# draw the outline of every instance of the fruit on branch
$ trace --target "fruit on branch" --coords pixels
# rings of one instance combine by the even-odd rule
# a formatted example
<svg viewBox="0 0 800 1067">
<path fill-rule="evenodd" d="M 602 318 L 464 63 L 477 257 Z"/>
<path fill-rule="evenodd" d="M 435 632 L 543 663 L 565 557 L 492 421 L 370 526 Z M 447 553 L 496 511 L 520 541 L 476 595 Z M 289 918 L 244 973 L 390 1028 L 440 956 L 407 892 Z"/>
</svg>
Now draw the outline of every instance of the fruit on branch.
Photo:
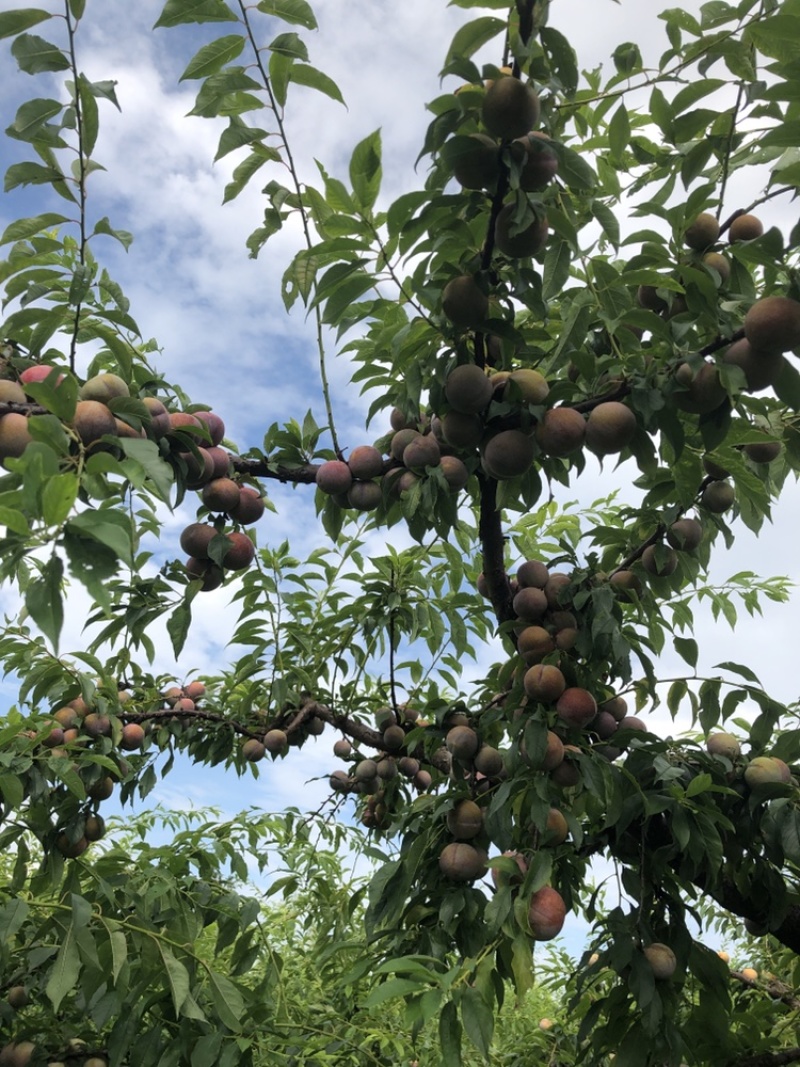
<svg viewBox="0 0 800 1067">
<path fill-rule="evenodd" d="M 473 800 L 465 799 L 460 801 L 447 813 L 446 820 L 447 827 L 452 836 L 459 840 L 469 840 L 477 836 L 483 828 L 483 812 Z"/>
<path fill-rule="evenodd" d="M 476 190 L 492 187 L 496 184 L 500 172 L 499 165 L 499 151 L 496 142 L 485 134 L 475 133 L 469 135 L 469 141 L 463 140 L 458 143 L 459 150 L 453 152 L 453 173 L 456 179 L 464 188 Z"/>
<path fill-rule="evenodd" d="M 653 972 L 654 977 L 659 980 L 667 980 L 674 974 L 677 966 L 677 961 L 674 951 L 667 945 L 656 941 L 644 947 L 643 952 Z"/>
<path fill-rule="evenodd" d="M 265 503 L 259 492 L 250 486 L 239 486 L 239 502 L 227 512 L 232 520 L 243 525 L 250 525 L 258 521 L 263 515 L 265 511 Z"/>
<path fill-rule="evenodd" d="M 557 936 L 563 927 L 566 915 L 566 905 L 562 896 L 558 891 L 548 886 L 544 886 L 531 895 L 528 905 L 527 919 L 532 934 L 535 940 L 540 941 L 550 940 Z"/>
<path fill-rule="evenodd" d="M 130 397 L 130 390 L 127 383 L 121 378 L 115 374 L 106 372 L 94 376 L 82 384 L 79 390 L 79 397 L 83 400 L 92 400 L 107 404 L 109 400 L 118 397 Z"/>
<path fill-rule="evenodd" d="M 379 449 L 371 445 L 361 445 L 351 450 L 347 463 L 354 479 L 363 480 L 370 480 L 380 475 L 383 470 L 383 456 Z"/>
<path fill-rule="evenodd" d="M 745 783 L 753 790 L 767 784 L 789 784 L 792 780 L 791 770 L 784 761 L 776 757 L 761 756 L 753 759 L 749 762 L 744 772 Z"/>
<path fill-rule="evenodd" d="M 743 241 L 748 241 L 756 239 L 762 235 L 764 231 L 763 225 L 761 221 L 757 216 L 750 214 L 743 214 L 736 217 L 732 222 L 729 228 L 728 234 L 730 242 Z"/>
<path fill-rule="evenodd" d="M 561 406 L 548 410 L 536 428 L 536 440 L 544 454 L 560 458 L 565 457 L 581 449 L 586 438 L 586 421 L 581 413 L 570 407 Z"/>
<path fill-rule="evenodd" d="M 482 745 L 475 756 L 473 762 L 476 773 L 484 775 L 487 779 L 498 778 L 503 774 L 505 767 L 503 757 L 500 751 L 488 745 Z"/>
<path fill-rule="evenodd" d="M 525 628 L 518 636 L 517 649 L 527 664 L 538 664 L 556 648 L 554 640 L 548 630 L 541 626 L 533 625 Z"/>
<path fill-rule="evenodd" d="M 130 751 L 134 751 L 140 749 L 143 744 L 145 736 L 144 728 L 139 723 L 126 723 L 122 728 L 120 740 L 120 746 L 123 750 Z"/>
<path fill-rule="evenodd" d="M 502 481 L 525 473 L 532 466 L 535 450 L 534 439 L 522 431 L 517 429 L 501 430 L 487 441 L 483 450 L 483 462 L 485 470 L 492 477 Z"/>
<path fill-rule="evenodd" d="M 16 412 L 11 412 L 0 417 L 0 461 L 10 458 L 19 458 L 24 452 L 26 448 L 33 440 L 28 428 L 28 417 Z"/>
<path fill-rule="evenodd" d="M 469 480 L 469 471 L 465 464 L 461 460 L 454 456 L 445 455 L 441 457 L 440 468 L 451 490 L 459 490 L 465 487 Z"/>
<path fill-rule="evenodd" d="M 339 758 L 346 759 L 352 755 L 352 745 L 347 739 L 339 739 L 334 743 L 333 750 L 334 755 Z"/>
<path fill-rule="evenodd" d="M 56 368 L 49 365 L 39 364 L 25 368 L 19 375 L 19 381 L 23 384 L 30 384 L 45 381 Z M 61 373 L 54 379 L 54 385 L 59 385 L 65 378 L 65 374 Z"/>
<path fill-rule="evenodd" d="M 549 571 L 546 565 L 540 561 L 530 560 L 521 564 L 517 571 L 516 577 L 520 586 L 525 587 L 536 587 L 544 590 L 550 577 Z"/>
<path fill-rule="evenodd" d="M 751 936 L 758 937 L 766 936 L 769 931 L 769 926 L 765 923 L 747 918 L 744 921 L 744 926 L 746 930 Z"/>
<path fill-rule="evenodd" d="M 636 716 L 631 715 L 627 715 L 620 720 L 618 725 L 620 730 L 633 730 L 639 732 L 647 732 L 647 726 L 641 719 Z"/>
<path fill-rule="evenodd" d="M 452 756 L 463 761 L 469 761 L 475 756 L 479 747 L 479 737 L 469 726 L 459 725 L 449 729 L 445 739 L 445 746 Z"/>
<path fill-rule="evenodd" d="M 350 506 L 360 511 L 367 511 L 375 509 L 381 504 L 383 495 L 380 483 L 369 481 L 355 481 L 347 492 L 347 499 Z"/>
<path fill-rule="evenodd" d="M 405 744 L 405 732 L 401 726 L 396 725 L 389 725 L 383 732 L 382 738 L 384 747 L 387 752 L 394 753 L 401 751 Z"/>
<path fill-rule="evenodd" d="M 723 480 L 729 477 L 730 471 L 716 462 L 707 454 L 703 456 L 702 463 L 704 471 L 712 478 L 718 480 Z"/>
<path fill-rule="evenodd" d="M 544 590 L 534 587 L 526 587 L 520 589 L 515 595 L 512 602 L 512 608 L 519 618 L 528 622 L 537 622 L 541 620 L 546 612 L 548 607 L 547 600 Z"/>
<path fill-rule="evenodd" d="M 721 514 L 730 509 L 735 501 L 735 491 L 729 482 L 722 480 L 715 480 L 707 485 L 703 490 L 700 499 L 700 504 L 710 512 L 714 514 Z"/>
<path fill-rule="evenodd" d="M 116 427 L 114 416 L 103 403 L 93 400 L 78 400 L 72 422 L 73 427 L 84 445 L 90 445 L 106 434 L 115 435 Z"/>
<path fill-rule="evenodd" d="M 84 824 L 84 836 L 88 842 L 92 843 L 101 839 L 105 836 L 106 830 L 105 820 L 99 814 L 92 814 L 86 817 Z"/>
<path fill-rule="evenodd" d="M 439 857 L 439 868 L 441 872 L 448 880 L 456 882 L 471 882 L 485 875 L 487 868 L 487 858 L 484 852 L 465 842 L 452 842 L 445 846 Z"/>
<path fill-rule="evenodd" d="M 210 444 L 213 446 L 219 446 L 224 438 L 225 428 L 223 420 L 217 415 L 211 411 L 204 410 L 194 411 L 194 418 L 206 428 L 210 437 Z"/>
<path fill-rule="evenodd" d="M 759 977 L 756 969 L 749 967 L 744 967 L 740 973 L 742 978 L 749 982 L 755 982 Z"/>
<path fill-rule="evenodd" d="M 483 436 L 484 430 L 483 423 L 477 414 L 473 414 L 452 410 L 443 415 L 440 423 L 442 437 L 447 444 L 458 449 L 471 449 L 478 446 Z"/>
<path fill-rule="evenodd" d="M 266 751 L 273 755 L 283 755 L 288 751 L 289 741 L 286 732 L 280 729 L 273 728 L 266 733 L 264 737 L 263 742 Z"/>
<path fill-rule="evenodd" d="M 527 192 L 534 192 L 543 190 L 553 179 L 558 171 L 558 158 L 553 149 L 546 144 L 550 139 L 548 135 L 542 132 L 532 131 L 522 137 L 518 138 L 514 141 L 514 145 L 519 145 L 525 150 L 525 156 L 519 176 L 519 187 Z"/>
<path fill-rule="evenodd" d="M 709 252 L 704 255 L 702 261 L 703 265 L 715 271 L 720 276 L 721 284 L 726 285 L 730 279 L 731 271 L 731 266 L 729 261 L 724 255 L 714 252 Z"/>
<path fill-rule="evenodd" d="M 9 988 L 6 995 L 6 1000 L 10 1007 L 15 1011 L 19 1010 L 27 1005 L 29 1001 L 28 993 L 24 985 L 14 985 Z"/>
<path fill-rule="evenodd" d="M 678 557 L 675 550 L 661 544 L 652 544 L 645 548 L 641 557 L 644 570 L 650 575 L 661 578 L 672 575 L 678 567 Z"/>
<path fill-rule="evenodd" d="M 225 534 L 229 547 L 222 558 L 222 566 L 228 569 L 236 571 L 246 569 L 253 561 L 255 557 L 255 546 L 246 534 L 237 532 Z"/>
<path fill-rule="evenodd" d="M 800 345 L 800 303 L 787 297 L 779 296 L 769 296 L 755 302 L 747 312 L 744 322 L 745 337 L 755 349 L 785 352 Z"/>
<path fill-rule="evenodd" d="M 658 294 L 656 286 L 648 285 L 640 285 L 637 290 L 637 301 L 640 306 L 645 309 L 660 313 L 668 309 L 667 301 Z"/>
<path fill-rule="evenodd" d="M 350 787 L 350 781 L 346 772 L 339 770 L 335 770 L 329 777 L 329 785 L 332 790 L 336 792 L 348 792 Z"/>
<path fill-rule="evenodd" d="M 367 758 L 362 760 L 356 765 L 355 772 L 355 777 L 360 782 L 367 782 L 377 777 L 377 761 Z"/>
<path fill-rule="evenodd" d="M 755 349 L 746 338 L 741 338 L 729 347 L 722 356 L 723 363 L 740 367 L 744 374 L 746 382 L 746 391 L 756 393 L 774 384 L 780 373 L 784 363 L 783 353 L 779 351 L 764 351 Z"/>
<path fill-rule="evenodd" d="M 224 573 L 221 567 L 213 563 L 208 559 L 202 559 L 190 556 L 185 562 L 184 566 L 190 580 L 201 580 L 201 591 L 208 592 L 220 587 L 224 579 Z"/>
<path fill-rule="evenodd" d="M 84 717 L 82 726 L 85 733 L 94 738 L 102 736 L 110 736 L 111 732 L 111 720 L 106 716 L 91 712 Z"/>
<path fill-rule="evenodd" d="M 317 470 L 315 478 L 317 487 L 324 493 L 331 495 L 348 492 L 353 482 L 353 476 L 347 463 L 340 460 L 331 460 L 323 463 Z"/>
<path fill-rule="evenodd" d="M 143 398 L 143 403 L 150 413 L 150 421 L 146 428 L 148 433 L 153 437 L 157 439 L 165 435 L 169 431 L 170 427 L 169 414 L 164 404 L 156 398 L 148 396 Z"/>
<path fill-rule="evenodd" d="M 739 740 L 732 734 L 725 732 L 717 732 L 709 735 L 706 741 L 706 748 L 709 754 L 722 756 L 732 761 L 740 757 L 741 753 L 741 748 Z"/>
<path fill-rule="evenodd" d="M 524 403 L 537 405 L 543 403 L 549 392 L 549 387 L 545 378 L 540 372 L 532 368 L 522 368 L 510 372 L 506 380 L 514 383 L 521 396 Z M 508 394 L 513 390 L 503 387 L 499 392 L 499 397 L 505 400 L 510 399 Z M 492 380 L 493 382 L 500 375 L 495 375 Z"/>
<path fill-rule="evenodd" d="M 540 112 L 539 98 L 534 89 L 513 76 L 503 76 L 494 81 L 487 90 L 482 105 L 482 121 L 488 132 L 494 137 L 505 140 L 523 137 L 538 123 Z"/>
<path fill-rule="evenodd" d="M 609 740 L 618 729 L 619 724 L 615 718 L 609 711 L 599 710 L 597 715 L 590 725 L 592 731 L 597 735 L 600 740 Z"/>
<path fill-rule="evenodd" d="M 441 452 L 435 437 L 431 434 L 418 436 L 410 442 L 403 451 L 402 462 L 408 468 L 422 469 L 439 465 L 441 458 Z"/>
<path fill-rule="evenodd" d="M 513 202 L 505 205 L 498 214 L 495 225 L 494 238 L 497 249 L 510 258 L 524 258 L 538 254 L 545 246 L 549 231 L 547 219 L 545 215 L 538 215 L 521 230 L 516 230 L 515 219 L 517 204 Z"/>
<path fill-rule="evenodd" d="M 234 481 L 228 477 L 212 479 L 202 489 L 201 498 L 204 505 L 209 511 L 230 514 L 240 503 L 240 486 Z"/>
<path fill-rule="evenodd" d="M 570 687 L 565 689 L 556 702 L 556 711 L 559 718 L 569 726 L 581 729 L 589 724 L 596 716 L 598 709 L 596 700 L 591 693 L 580 687 Z"/>
<path fill-rule="evenodd" d="M 681 551 L 694 551 L 702 541 L 703 528 L 700 522 L 693 518 L 681 518 L 671 524 L 666 533 L 666 537 L 670 546 Z"/>
<path fill-rule="evenodd" d="M 634 597 L 640 597 L 643 592 L 643 587 L 640 579 L 637 574 L 629 569 L 623 569 L 613 573 L 609 579 L 609 583 L 622 601 L 627 602 L 632 602 Z"/>
<path fill-rule="evenodd" d="M 559 845 L 565 842 L 569 834 L 569 827 L 566 818 L 559 808 L 551 807 L 548 812 L 545 828 L 546 844 L 553 845 Z"/>
<path fill-rule="evenodd" d="M 743 446 L 743 451 L 752 461 L 760 463 L 770 463 L 780 455 L 782 448 L 781 442 L 773 440 L 766 440 L 762 442 L 752 442 L 748 443 Z"/>
<path fill-rule="evenodd" d="M 565 592 L 572 580 L 569 574 L 561 572 L 553 572 L 548 577 L 544 590 L 547 597 L 549 608 L 554 611 L 561 607 L 565 607 L 569 604 Z"/>
<path fill-rule="evenodd" d="M 627 716 L 627 702 L 624 697 L 617 695 L 599 704 L 599 712 L 611 714 L 615 721 L 619 722 Z"/>
<path fill-rule="evenodd" d="M 675 381 L 683 388 L 673 394 L 674 403 L 684 411 L 695 414 L 706 414 L 717 409 L 725 399 L 727 394 L 719 378 L 719 374 L 715 364 L 706 362 L 695 373 L 688 363 L 681 364 L 675 372 Z"/>
<path fill-rule="evenodd" d="M 65 831 L 58 835 L 56 842 L 56 848 L 60 854 L 66 858 L 77 858 L 85 852 L 89 845 L 87 838 L 82 836 L 75 840 L 71 840 Z"/>
<path fill-rule="evenodd" d="M 421 436 L 418 430 L 411 428 L 404 428 L 394 433 L 391 440 L 390 447 L 390 451 L 393 458 L 401 463 L 405 449 L 412 441 Z"/>
<path fill-rule="evenodd" d="M 623 403 L 616 401 L 609 401 L 597 405 L 590 413 L 586 422 L 586 446 L 599 456 L 621 452 L 631 441 L 635 433 L 637 424 L 634 412 Z"/>
<path fill-rule="evenodd" d="M 563 674 L 559 668 L 550 664 L 535 664 L 526 671 L 523 680 L 523 684 L 526 695 L 531 699 L 539 702 L 548 704 L 556 702 L 566 689 L 566 681 Z"/>
<path fill-rule="evenodd" d="M 0 1050 L 0 1067 L 29 1067 L 36 1047 L 31 1041 L 24 1040 L 19 1042 L 12 1042 L 3 1046 Z"/>
<path fill-rule="evenodd" d="M 0 403 L 24 404 L 28 402 L 25 392 L 19 383 L 8 379 L 0 379 Z"/>
<path fill-rule="evenodd" d="M 695 220 L 688 226 L 684 234 L 684 240 L 687 246 L 697 251 L 703 251 L 718 240 L 720 231 L 718 220 L 712 214 L 704 212 L 697 216 Z"/>
<path fill-rule="evenodd" d="M 492 383 L 481 368 L 474 364 L 464 364 L 456 367 L 447 377 L 444 389 L 447 402 L 454 411 L 466 415 L 476 415 L 484 410 L 492 399 L 493 390 Z"/>
<path fill-rule="evenodd" d="M 442 299 L 443 312 L 457 329 L 478 328 L 487 317 L 489 308 L 488 298 L 472 275 L 460 275 L 450 280 L 443 290 Z"/>
<path fill-rule="evenodd" d="M 511 850 L 502 852 L 502 858 L 514 862 L 516 869 L 507 870 L 499 867 L 492 867 L 491 876 L 495 889 L 504 886 L 517 886 L 521 884 L 528 869 L 528 864 L 525 858 L 521 853 Z"/>
</svg>

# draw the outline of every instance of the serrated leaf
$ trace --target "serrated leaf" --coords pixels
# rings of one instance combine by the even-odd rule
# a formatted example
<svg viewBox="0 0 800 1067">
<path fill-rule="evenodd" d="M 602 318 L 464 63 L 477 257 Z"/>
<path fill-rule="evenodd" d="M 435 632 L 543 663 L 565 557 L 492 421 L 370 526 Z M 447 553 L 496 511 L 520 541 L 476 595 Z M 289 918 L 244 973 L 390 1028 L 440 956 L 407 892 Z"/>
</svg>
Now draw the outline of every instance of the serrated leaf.
<svg viewBox="0 0 800 1067">
<path fill-rule="evenodd" d="M 221 37 L 201 47 L 189 63 L 180 77 L 179 81 L 204 78 L 219 71 L 228 63 L 240 55 L 245 45 L 245 39 L 242 35 L 236 34 Z"/>
<path fill-rule="evenodd" d="M 297 59 L 307 62 L 309 58 L 306 46 L 300 37 L 295 33 L 290 32 L 278 35 L 268 46 L 268 50 L 292 59 Z"/>
<path fill-rule="evenodd" d="M 363 212 L 369 212 L 375 203 L 380 187 L 382 174 L 381 161 L 381 139 L 380 130 L 376 130 L 357 144 L 350 159 L 349 172 L 354 194 Z"/>
<path fill-rule="evenodd" d="M 456 57 L 467 58 L 488 42 L 506 29 L 506 21 L 492 16 L 486 16 L 471 21 L 459 28 L 452 40 L 446 56 L 446 63 Z"/>
<path fill-rule="evenodd" d="M 298 24 L 308 29 L 317 29 L 318 25 L 312 9 L 306 0 L 259 0 L 256 6 L 258 10 L 268 15 L 272 15 L 292 24 Z"/>
<path fill-rule="evenodd" d="M 54 1011 L 58 1011 L 64 998 L 76 986 L 81 968 L 80 958 L 72 924 L 70 924 L 66 931 L 48 980 L 45 992 L 52 1005 Z"/>
<path fill-rule="evenodd" d="M 241 1030 L 241 1020 L 245 1007 L 244 1000 L 238 987 L 227 977 L 212 970 L 209 974 L 209 979 L 215 994 L 213 1002 L 220 1019 L 227 1028 L 235 1032 Z"/>
<path fill-rule="evenodd" d="M 23 240 L 38 234 L 45 230 L 62 224 L 69 221 L 66 216 L 50 212 L 14 221 L 7 226 L 0 238 L 0 246 L 7 243 Z"/>
<path fill-rule="evenodd" d="M 172 27 L 180 24 L 189 23 L 222 22 L 238 21 L 236 16 L 223 0 L 167 0 L 161 14 L 154 27 Z"/>
<path fill-rule="evenodd" d="M 289 73 L 290 82 L 315 89 L 336 101 L 345 104 L 344 99 L 338 86 L 331 78 L 312 66 L 301 63 L 293 63 Z"/>
<path fill-rule="evenodd" d="M 47 71 L 55 72 L 69 69 L 70 65 L 69 60 L 60 48 L 41 37 L 23 33 L 16 38 L 11 47 L 11 51 L 21 71 L 31 75 Z"/>
<path fill-rule="evenodd" d="M 180 1016 L 185 1003 L 190 996 L 190 981 L 187 969 L 172 953 L 161 940 L 157 940 L 158 947 L 163 964 L 176 1015 Z"/>
<path fill-rule="evenodd" d="M 0 14 L 0 39 L 16 35 L 33 26 L 52 17 L 49 12 L 38 9 L 24 8 L 26 9 L 17 9 Z"/>
<path fill-rule="evenodd" d="M 63 577 L 63 563 L 58 555 L 53 555 L 47 560 L 42 569 L 40 577 L 32 579 L 25 590 L 25 606 L 31 617 L 42 632 L 50 641 L 54 649 L 57 649 L 61 630 L 63 625 L 63 598 L 61 585 Z"/>
</svg>

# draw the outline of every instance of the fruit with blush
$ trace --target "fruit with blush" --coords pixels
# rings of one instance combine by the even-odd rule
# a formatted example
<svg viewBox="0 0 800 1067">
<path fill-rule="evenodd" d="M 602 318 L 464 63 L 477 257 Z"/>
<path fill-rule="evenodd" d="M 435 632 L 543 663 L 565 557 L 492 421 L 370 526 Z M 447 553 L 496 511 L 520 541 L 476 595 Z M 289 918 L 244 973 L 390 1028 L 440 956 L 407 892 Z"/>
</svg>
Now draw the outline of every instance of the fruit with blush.
<svg viewBox="0 0 800 1067">
<path fill-rule="evenodd" d="M 551 940 L 556 937 L 563 927 L 566 915 L 566 905 L 562 896 L 558 891 L 548 886 L 544 886 L 531 895 L 528 905 L 527 919 L 532 934 L 535 940 L 540 941 Z"/>
<path fill-rule="evenodd" d="M 456 328 L 463 329 L 479 327 L 487 317 L 489 308 L 488 298 L 472 275 L 460 275 L 450 280 L 445 286 L 442 296 L 442 308 L 445 315 Z"/>
</svg>

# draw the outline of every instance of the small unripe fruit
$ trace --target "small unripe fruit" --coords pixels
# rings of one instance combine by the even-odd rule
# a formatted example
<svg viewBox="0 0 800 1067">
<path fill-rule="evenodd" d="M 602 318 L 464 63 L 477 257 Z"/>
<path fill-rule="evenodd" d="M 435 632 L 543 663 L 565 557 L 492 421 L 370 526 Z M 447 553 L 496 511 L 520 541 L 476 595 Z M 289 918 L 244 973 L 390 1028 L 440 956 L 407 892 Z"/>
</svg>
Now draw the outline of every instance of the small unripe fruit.
<svg viewBox="0 0 800 1067">
<path fill-rule="evenodd" d="M 506 140 L 525 136 L 538 123 L 540 111 L 538 96 L 531 87 L 514 77 L 504 76 L 494 81 L 487 91 L 482 106 L 482 119 L 487 131 L 494 137 Z"/>
<path fill-rule="evenodd" d="M 720 228 L 717 219 L 709 213 L 701 213 L 689 226 L 685 232 L 684 237 L 685 243 L 691 248 L 698 251 L 702 251 L 719 239 Z"/>
<path fill-rule="evenodd" d="M 714 755 L 720 755 L 732 760 L 737 759 L 741 754 L 741 747 L 739 741 L 734 735 L 723 732 L 710 734 L 706 742 L 706 748 L 709 754 Z"/>
<path fill-rule="evenodd" d="M 666 535 L 669 545 L 679 551 L 693 551 L 698 547 L 702 539 L 703 533 L 702 525 L 695 519 L 689 518 L 682 518 L 673 523 L 668 529 Z"/>
<path fill-rule="evenodd" d="M 287 735 L 282 729 L 271 729 L 264 735 L 264 748 L 271 754 L 275 755 L 286 753 L 289 743 Z"/>
<path fill-rule="evenodd" d="M 730 509 L 735 501 L 735 492 L 732 486 L 727 481 L 713 481 L 705 487 L 700 498 L 700 504 L 713 514 L 721 514 Z"/>
<path fill-rule="evenodd" d="M 740 241 L 748 241 L 756 239 L 763 234 L 763 225 L 761 221 L 758 217 L 751 214 L 743 214 L 734 219 L 729 228 L 728 234 L 731 242 Z"/>
</svg>

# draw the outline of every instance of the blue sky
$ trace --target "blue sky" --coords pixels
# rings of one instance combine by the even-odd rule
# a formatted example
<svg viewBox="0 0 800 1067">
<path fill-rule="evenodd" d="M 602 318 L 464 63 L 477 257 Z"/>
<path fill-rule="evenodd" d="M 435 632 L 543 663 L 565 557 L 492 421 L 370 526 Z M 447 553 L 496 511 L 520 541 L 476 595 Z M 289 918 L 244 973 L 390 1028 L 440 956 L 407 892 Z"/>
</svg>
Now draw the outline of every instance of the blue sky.
<svg viewBox="0 0 800 1067">
<path fill-rule="evenodd" d="M 264 212 L 259 179 L 234 203 L 221 207 L 223 189 L 239 154 L 212 165 L 221 124 L 184 116 L 193 106 L 196 83 L 177 80 L 198 45 L 215 33 L 215 27 L 149 31 L 162 6 L 150 0 L 90 0 L 77 41 L 79 59 L 91 79 L 115 78 L 122 113 L 101 104 L 101 131 L 96 154 L 108 171 L 91 176 L 89 210 L 93 219 L 108 215 L 115 226 L 132 231 L 136 240 L 127 254 L 111 239 L 97 243 L 96 253 L 125 290 L 145 338 L 156 337 L 163 350 L 157 362 L 167 377 L 183 384 L 196 402 L 212 404 L 242 449 L 260 443 L 266 426 L 312 410 L 323 423 L 313 320 L 306 320 L 299 304 L 286 316 L 280 296 L 280 278 L 300 239 L 291 225 L 274 238 L 255 261 L 248 259 L 244 241 Z M 316 158 L 333 174 L 345 179 L 351 148 L 372 130 L 381 127 L 384 150 L 383 206 L 423 181 L 413 168 L 428 118 L 423 105 L 441 91 L 437 73 L 454 30 L 473 14 L 427 0 L 388 5 L 377 0 L 351 0 L 342 18 L 342 4 L 321 0 L 315 5 L 321 32 L 305 33 L 313 62 L 340 84 L 348 109 L 305 89 L 290 98 L 286 122 L 302 179 L 317 184 Z M 248 776 L 239 781 L 222 769 L 179 766 L 149 797 L 166 805 L 211 804 L 231 813 L 253 803 L 274 811 L 288 804 L 316 807 L 328 790 L 317 780 L 336 765 L 327 734 L 305 747 L 302 760 L 277 761 L 256 783 Z M 735 635 L 700 610 L 704 667 L 729 659 L 750 663 L 778 698 L 794 700 L 798 690 L 785 636 L 797 631 L 800 598 L 785 606 L 769 605 L 763 620 L 744 621 Z M 666 42 L 653 5 L 605 0 L 554 0 L 551 21 L 572 39 L 584 69 L 605 62 L 618 42 L 636 39 L 654 60 Z M 714 566 L 717 580 L 742 569 L 800 577 L 793 536 L 800 519 L 800 497 L 792 484 L 775 512 L 775 522 L 756 538 L 738 525 L 736 547 Z M 223 637 L 233 624 L 229 589 L 197 601 L 196 627 L 178 664 L 165 637 L 159 641 L 158 668 L 181 678 L 221 668 L 229 654 Z M 311 490 L 268 485 L 278 511 L 258 524 L 259 542 L 275 544 L 288 536 L 297 555 L 325 542 L 314 516 Z M 345 447 L 371 442 L 387 429 L 377 418 L 366 432 L 363 421 L 369 401 L 349 384 L 348 364 L 328 338 L 328 361 L 337 425 Z M 561 498 L 591 501 L 617 488 L 635 500 L 631 463 L 614 473 L 590 459 L 580 485 Z M 20 99 L 55 90 L 20 73 L 5 58 L 0 64 L 0 100 L 6 127 Z M 19 216 L 65 206 L 36 186 L 0 200 L 0 229 Z M 176 554 L 179 532 L 195 515 L 189 500 L 173 514 L 165 513 L 160 552 Z M 0 167 L 24 157 L 25 145 L 11 141 L 0 144 Z M 777 203 L 763 213 L 764 221 L 789 228 L 794 222 Z M 664 712 L 653 716 L 653 728 L 665 733 L 676 730 Z M 0 611 L 15 611 L 14 591 L 0 591 Z M 682 662 L 667 654 L 663 673 L 684 672 Z M 64 649 L 81 647 L 78 627 L 64 639 Z M 55 39 L 59 31 L 54 21 L 34 31 Z M 5 682 L 0 692 L 13 700 L 13 685 Z M 0 12 L 19 5 L 0 0 Z M 393 543 L 404 536 L 394 527 Z"/>
</svg>

